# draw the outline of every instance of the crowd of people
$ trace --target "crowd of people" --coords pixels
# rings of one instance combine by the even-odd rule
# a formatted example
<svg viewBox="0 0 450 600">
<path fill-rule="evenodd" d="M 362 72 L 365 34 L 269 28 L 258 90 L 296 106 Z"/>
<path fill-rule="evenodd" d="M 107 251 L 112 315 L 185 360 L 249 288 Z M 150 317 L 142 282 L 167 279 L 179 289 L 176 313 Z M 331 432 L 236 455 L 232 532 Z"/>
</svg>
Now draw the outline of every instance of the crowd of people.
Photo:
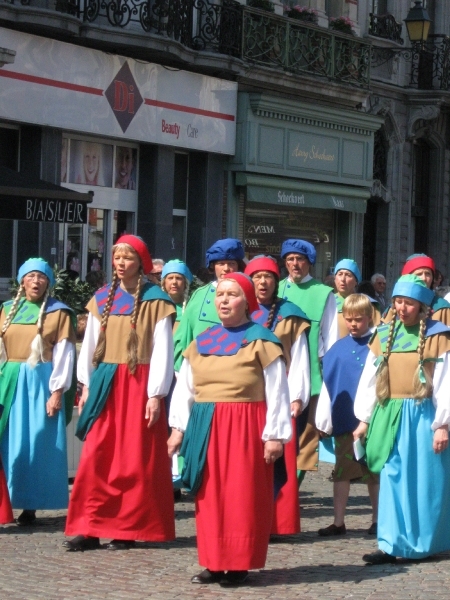
<svg viewBox="0 0 450 600">
<path fill-rule="evenodd" d="M 362 557 L 369 564 L 393 563 L 399 558 L 419 559 L 450 549 L 450 453 L 447 446 L 450 410 L 450 304 L 432 289 L 442 284 L 432 258 L 419 253 L 408 258 L 388 300 L 385 277 L 378 273 L 364 283 L 357 262 L 347 257 L 338 261 L 328 286 L 310 275 L 316 260 L 315 246 L 306 240 L 288 239 L 281 246 L 281 262 L 264 254 L 247 261 L 239 239 L 220 239 L 206 251 L 206 283 L 189 293 L 195 278 L 184 261 L 153 259 L 142 238 L 124 234 L 112 247 L 113 280 L 99 289 L 88 304 L 86 330 L 75 370 L 75 317 L 70 308 L 52 297 L 53 271 L 43 259 L 31 258 L 19 268 L 16 298 L 4 304 L 0 314 L 0 524 L 13 522 L 12 509 L 22 509 L 16 524 L 30 527 L 36 520 L 36 510 L 68 508 L 64 546 L 69 552 L 100 549 L 100 539 L 108 538 L 107 550 L 131 549 L 137 541 L 168 541 L 175 538 L 174 479 L 195 497 L 198 558 L 203 570 L 192 578 L 192 584 L 243 585 L 250 570 L 264 567 L 271 537 L 300 533 L 299 488 L 306 472 L 318 469 L 320 441 L 333 443 L 335 462 L 333 473 L 334 522 L 317 533 L 323 537 L 346 535 L 345 512 L 352 480 L 367 482 L 373 513 L 368 533 L 378 537 L 378 549 Z M 68 492 L 66 430 L 77 382 L 81 391 L 76 435 L 85 442 L 70 498 Z"/>
</svg>

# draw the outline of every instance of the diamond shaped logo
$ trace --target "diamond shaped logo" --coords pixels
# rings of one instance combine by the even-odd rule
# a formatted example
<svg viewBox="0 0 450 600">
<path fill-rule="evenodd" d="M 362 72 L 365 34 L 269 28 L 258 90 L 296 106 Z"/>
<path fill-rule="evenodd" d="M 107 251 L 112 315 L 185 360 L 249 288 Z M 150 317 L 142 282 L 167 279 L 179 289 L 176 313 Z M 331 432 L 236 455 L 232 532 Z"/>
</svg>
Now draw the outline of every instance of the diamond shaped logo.
<svg viewBox="0 0 450 600">
<path fill-rule="evenodd" d="M 105 95 L 124 134 L 143 102 L 143 99 L 140 93 L 127 62 L 125 62 L 105 92 Z"/>
</svg>

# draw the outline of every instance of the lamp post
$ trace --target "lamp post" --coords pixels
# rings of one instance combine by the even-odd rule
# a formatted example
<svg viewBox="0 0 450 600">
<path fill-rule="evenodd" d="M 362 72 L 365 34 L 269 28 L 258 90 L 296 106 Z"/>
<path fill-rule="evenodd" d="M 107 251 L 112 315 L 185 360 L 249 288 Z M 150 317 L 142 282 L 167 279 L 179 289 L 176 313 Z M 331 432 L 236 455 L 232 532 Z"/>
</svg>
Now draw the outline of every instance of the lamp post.
<svg viewBox="0 0 450 600">
<path fill-rule="evenodd" d="M 418 56 L 418 89 L 432 89 L 433 85 L 433 52 L 426 48 L 426 42 L 428 37 L 431 21 L 427 11 L 423 6 L 421 0 L 415 0 L 415 6 L 411 8 L 405 20 L 404 19 L 410 41 Z"/>
</svg>

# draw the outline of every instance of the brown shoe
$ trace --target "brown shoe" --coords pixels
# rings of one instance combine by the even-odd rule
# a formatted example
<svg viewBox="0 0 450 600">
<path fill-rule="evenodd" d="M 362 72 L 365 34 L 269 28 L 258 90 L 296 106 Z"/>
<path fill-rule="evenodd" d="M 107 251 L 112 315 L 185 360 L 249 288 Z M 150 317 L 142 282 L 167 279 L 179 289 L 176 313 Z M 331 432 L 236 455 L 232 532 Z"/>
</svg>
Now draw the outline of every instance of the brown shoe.
<svg viewBox="0 0 450 600">
<path fill-rule="evenodd" d="M 318 535 L 324 537 L 337 536 L 346 534 L 346 529 L 345 524 L 341 525 L 342 526 L 337 526 L 333 524 L 325 528 L 322 528 L 318 530 Z"/>
</svg>

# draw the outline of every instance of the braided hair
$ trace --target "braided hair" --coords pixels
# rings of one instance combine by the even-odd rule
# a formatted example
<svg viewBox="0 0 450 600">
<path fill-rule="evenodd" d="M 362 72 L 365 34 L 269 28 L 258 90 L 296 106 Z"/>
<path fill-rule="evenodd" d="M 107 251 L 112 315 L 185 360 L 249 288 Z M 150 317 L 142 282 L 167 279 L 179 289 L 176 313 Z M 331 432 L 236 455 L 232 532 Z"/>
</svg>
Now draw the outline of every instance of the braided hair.
<svg viewBox="0 0 450 600">
<path fill-rule="evenodd" d="M 272 330 L 273 321 L 274 321 L 277 304 L 279 303 L 278 294 L 279 285 L 279 281 L 275 275 L 275 280 L 276 282 L 274 291 L 272 299 L 272 304 L 269 312 L 267 321 L 265 326 L 270 330 Z"/>
<path fill-rule="evenodd" d="M 38 362 L 46 362 L 44 358 L 44 351 L 45 349 L 43 337 L 42 338 L 43 323 L 47 301 L 50 294 L 49 285 L 46 290 L 42 304 L 39 312 L 37 324 L 38 329 L 37 334 L 33 340 L 31 344 L 31 352 L 29 357 L 27 363 L 30 367 L 35 368 Z"/>
<path fill-rule="evenodd" d="M 139 273 L 139 277 L 134 296 L 134 304 L 130 324 L 130 330 L 127 342 L 127 362 L 130 373 L 134 375 L 138 362 L 138 343 L 139 339 L 136 330 L 136 324 L 140 306 L 140 295 L 143 284 L 143 273 L 141 268 Z"/>
<path fill-rule="evenodd" d="M 5 320 L 0 332 L 0 368 L 8 361 L 6 349 L 3 338 L 17 311 L 19 307 L 20 300 L 24 293 L 24 287 L 23 283 L 21 283 L 8 315 Z"/>
<path fill-rule="evenodd" d="M 93 356 L 92 363 L 94 367 L 97 367 L 104 357 L 106 349 L 106 331 L 108 319 L 113 302 L 116 290 L 120 283 L 120 281 L 114 268 L 112 281 L 101 319 L 99 336 Z"/>
<path fill-rule="evenodd" d="M 424 366 L 424 352 L 426 339 L 425 335 L 426 329 L 426 311 L 424 316 L 422 309 L 419 331 L 419 341 L 417 350 L 419 354 L 419 363 L 413 378 L 413 390 L 414 398 L 420 401 L 431 396 L 433 387 L 431 375 Z"/>
<path fill-rule="evenodd" d="M 376 395 L 378 402 L 382 405 L 390 396 L 389 372 L 388 365 L 388 360 L 391 353 L 396 322 L 396 313 L 395 304 L 392 307 L 392 318 L 389 327 L 388 335 L 385 352 L 383 354 L 383 359 L 377 371 L 376 386 Z"/>
</svg>

